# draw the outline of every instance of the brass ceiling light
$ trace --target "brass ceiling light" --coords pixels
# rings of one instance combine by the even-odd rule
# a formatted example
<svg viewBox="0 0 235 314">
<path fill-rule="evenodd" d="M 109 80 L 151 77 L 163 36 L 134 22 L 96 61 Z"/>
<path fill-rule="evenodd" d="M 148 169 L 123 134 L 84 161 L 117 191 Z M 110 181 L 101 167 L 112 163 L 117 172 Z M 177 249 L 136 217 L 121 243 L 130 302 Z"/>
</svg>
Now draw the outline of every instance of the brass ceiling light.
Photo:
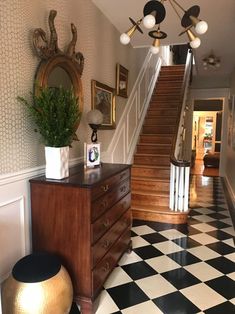
<svg viewBox="0 0 235 314">
<path fill-rule="evenodd" d="M 152 28 L 157 24 L 157 30 L 149 32 L 150 37 L 154 38 L 154 42 L 151 48 L 152 53 L 158 53 L 160 45 L 160 39 L 163 39 L 167 37 L 166 33 L 160 31 L 160 24 L 165 18 L 166 14 L 166 10 L 164 4 L 165 1 L 168 1 L 181 21 L 181 25 L 184 29 L 179 35 L 186 33 L 188 36 L 191 48 L 198 48 L 201 42 L 199 38 L 194 34 L 191 28 L 194 27 L 196 33 L 200 35 L 205 33 L 207 31 L 208 27 L 207 23 L 199 19 L 200 7 L 196 5 L 192 6 L 188 10 L 184 10 L 182 6 L 175 0 L 151 0 L 146 3 L 143 9 L 143 16 L 136 22 L 131 18 L 129 18 L 133 26 L 127 31 L 120 36 L 120 40 L 122 44 L 126 45 L 130 43 L 131 38 L 136 30 L 142 33 L 144 33 L 140 27 L 141 23 L 143 22 L 144 27 L 148 29 Z M 183 16 L 181 17 L 177 9 L 183 10 Z"/>
<path fill-rule="evenodd" d="M 160 48 L 160 39 L 163 39 L 167 37 L 167 34 L 164 32 L 160 31 L 160 25 L 157 30 L 158 31 L 153 31 L 149 32 L 149 36 L 153 38 L 154 38 L 154 40 L 152 45 L 150 49 L 153 54 L 157 54 L 159 52 Z"/>
<path fill-rule="evenodd" d="M 212 68 L 219 68 L 221 64 L 221 62 L 220 58 L 215 56 L 213 52 L 212 51 L 209 55 L 202 60 L 204 68 L 206 71 L 209 67 Z"/>
</svg>

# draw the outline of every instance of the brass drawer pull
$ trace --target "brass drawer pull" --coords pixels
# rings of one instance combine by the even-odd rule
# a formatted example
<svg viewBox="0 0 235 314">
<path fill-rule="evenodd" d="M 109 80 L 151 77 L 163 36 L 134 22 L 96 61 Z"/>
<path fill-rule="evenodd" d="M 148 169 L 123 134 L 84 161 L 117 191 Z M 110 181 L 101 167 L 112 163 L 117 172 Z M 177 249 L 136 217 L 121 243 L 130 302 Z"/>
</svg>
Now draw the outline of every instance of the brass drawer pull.
<svg viewBox="0 0 235 314">
<path fill-rule="evenodd" d="M 108 204 L 108 202 L 107 201 L 103 201 L 100 205 L 101 210 L 102 209 L 106 209 L 106 208 Z"/>
<path fill-rule="evenodd" d="M 110 265 L 107 261 L 105 264 L 106 265 L 102 267 L 103 272 L 105 272 L 109 271 L 110 267 Z"/>
<path fill-rule="evenodd" d="M 104 192 L 107 192 L 109 190 L 109 186 L 107 183 L 106 185 L 102 185 L 101 188 Z"/>
<path fill-rule="evenodd" d="M 103 222 L 103 226 L 106 228 L 108 228 L 110 225 L 110 221 L 111 220 L 107 219 Z"/>
<path fill-rule="evenodd" d="M 107 248 L 110 246 L 111 242 L 108 240 L 104 240 L 102 244 L 102 247 L 106 249 Z"/>
</svg>

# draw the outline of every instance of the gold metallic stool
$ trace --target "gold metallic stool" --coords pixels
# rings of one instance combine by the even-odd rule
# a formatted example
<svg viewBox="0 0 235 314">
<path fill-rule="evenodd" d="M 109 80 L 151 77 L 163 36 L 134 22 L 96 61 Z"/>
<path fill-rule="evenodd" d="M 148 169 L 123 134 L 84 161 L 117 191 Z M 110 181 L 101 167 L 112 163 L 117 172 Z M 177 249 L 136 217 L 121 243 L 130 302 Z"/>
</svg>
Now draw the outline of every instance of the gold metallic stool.
<svg viewBox="0 0 235 314">
<path fill-rule="evenodd" d="M 17 262 L 13 268 L 12 273 L 3 283 L 1 292 L 2 306 L 2 314 L 65 314 L 69 313 L 72 304 L 73 292 L 71 280 L 67 272 L 56 256 L 48 253 L 34 253 L 24 257 Z"/>
</svg>

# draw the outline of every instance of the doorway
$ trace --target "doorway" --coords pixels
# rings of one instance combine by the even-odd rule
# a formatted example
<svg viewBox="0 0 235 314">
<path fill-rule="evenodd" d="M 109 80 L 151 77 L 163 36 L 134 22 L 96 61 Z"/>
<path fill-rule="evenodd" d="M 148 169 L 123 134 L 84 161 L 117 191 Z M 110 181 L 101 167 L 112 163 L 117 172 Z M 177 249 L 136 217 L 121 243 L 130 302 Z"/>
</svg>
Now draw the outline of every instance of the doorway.
<svg viewBox="0 0 235 314">
<path fill-rule="evenodd" d="M 194 161 L 191 168 L 191 174 L 200 174 L 206 176 L 219 176 L 220 149 L 221 145 L 221 129 L 222 115 L 223 101 L 219 99 L 217 100 L 205 100 L 195 101 L 194 108 L 193 116 L 192 135 L 192 154 L 194 157 Z"/>
</svg>

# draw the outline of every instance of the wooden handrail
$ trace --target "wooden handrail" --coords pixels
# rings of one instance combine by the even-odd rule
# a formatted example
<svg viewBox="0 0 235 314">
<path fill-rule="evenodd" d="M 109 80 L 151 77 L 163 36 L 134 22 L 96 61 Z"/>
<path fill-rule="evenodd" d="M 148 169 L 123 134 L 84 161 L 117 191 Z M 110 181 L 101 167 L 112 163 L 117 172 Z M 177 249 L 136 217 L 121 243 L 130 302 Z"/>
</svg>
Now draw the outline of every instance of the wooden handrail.
<svg viewBox="0 0 235 314">
<path fill-rule="evenodd" d="M 173 165 L 180 167 L 189 167 L 190 165 L 190 161 L 188 160 L 179 160 L 177 156 L 175 155 L 176 151 L 176 149 L 177 141 L 180 136 L 180 129 L 183 125 L 183 115 L 185 108 L 187 94 L 188 90 L 188 86 L 190 79 L 191 74 L 192 62 L 193 55 L 191 51 L 192 50 L 189 50 L 187 56 L 186 62 L 185 65 L 185 69 L 182 87 L 181 91 L 180 106 L 178 111 L 177 124 L 176 122 L 177 128 L 177 132 L 175 132 L 171 148 L 170 161 Z"/>
</svg>

